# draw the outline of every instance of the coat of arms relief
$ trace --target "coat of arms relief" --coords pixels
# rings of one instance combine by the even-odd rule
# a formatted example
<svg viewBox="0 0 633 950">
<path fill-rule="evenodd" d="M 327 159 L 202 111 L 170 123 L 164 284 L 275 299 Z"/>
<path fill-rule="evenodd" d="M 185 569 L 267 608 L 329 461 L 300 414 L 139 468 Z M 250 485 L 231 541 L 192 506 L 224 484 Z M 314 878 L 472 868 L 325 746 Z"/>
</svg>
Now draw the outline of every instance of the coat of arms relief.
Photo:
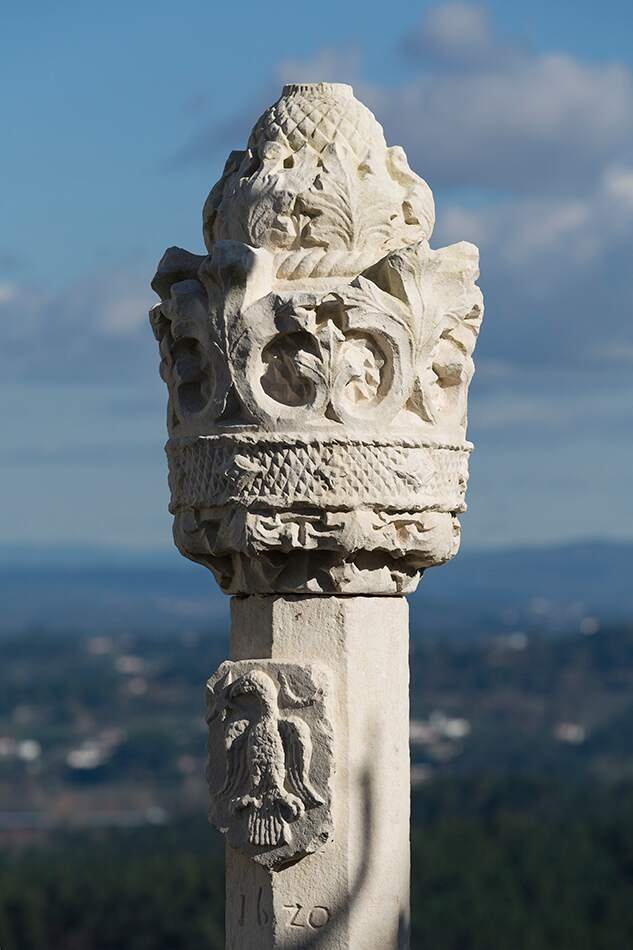
<svg viewBox="0 0 633 950">
<path fill-rule="evenodd" d="M 269 660 L 249 660 L 223 663 L 207 684 L 209 739 L 208 779 L 211 797 L 211 821 L 226 834 L 231 845 L 268 867 L 277 867 L 317 849 L 325 843 L 331 831 L 331 782 L 333 770 L 333 738 L 328 711 L 329 683 L 327 672 L 314 664 L 303 666 Z"/>
</svg>

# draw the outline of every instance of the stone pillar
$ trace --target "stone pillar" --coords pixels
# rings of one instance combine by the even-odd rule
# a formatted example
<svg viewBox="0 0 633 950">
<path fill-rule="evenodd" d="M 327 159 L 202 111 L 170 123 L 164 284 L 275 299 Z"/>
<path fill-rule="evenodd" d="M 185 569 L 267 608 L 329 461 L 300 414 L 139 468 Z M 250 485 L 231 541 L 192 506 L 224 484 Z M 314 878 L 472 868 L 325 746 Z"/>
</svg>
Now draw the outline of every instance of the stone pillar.
<svg viewBox="0 0 633 950">
<path fill-rule="evenodd" d="M 231 657 L 208 680 L 210 818 L 227 839 L 227 948 L 252 950 L 400 950 L 408 946 L 409 815 L 407 592 L 414 590 L 424 569 L 449 560 L 457 551 L 471 446 L 465 439 L 467 390 L 473 371 L 472 354 L 482 315 L 476 247 L 463 243 L 433 251 L 428 244 L 435 214 L 430 189 L 409 167 L 402 148 L 388 147 L 373 115 L 342 84 L 291 84 L 255 124 L 245 150 L 231 153 L 222 177 L 210 194 L 202 214 L 207 255 L 197 256 L 173 247 L 165 253 L 152 285 L 162 300 L 150 312 L 169 392 L 168 451 L 175 542 L 184 555 L 209 567 L 232 600 Z"/>
<path fill-rule="evenodd" d="M 375 948 L 403 947 L 407 930 L 409 874 L 408 617 L 406 601 L 401 597 L 308 596 L 234 598 L 231 653 L 234 660 L 264 658 L 301 667 L 316 666 L 327 670 L 325 713 L 332 727 L 332 768 L 325 794 L 330 808 L 325 845 L 319 839 L 321 828 L 310 846 L 318 849 L 280 871 L 269 871 L 230 846 L 227 850 L 227 946 L 233 950 L 256 950 L 268 946 L 294 948 L 313 946 L 329 950 L 342 947 Z"/>
</svg>

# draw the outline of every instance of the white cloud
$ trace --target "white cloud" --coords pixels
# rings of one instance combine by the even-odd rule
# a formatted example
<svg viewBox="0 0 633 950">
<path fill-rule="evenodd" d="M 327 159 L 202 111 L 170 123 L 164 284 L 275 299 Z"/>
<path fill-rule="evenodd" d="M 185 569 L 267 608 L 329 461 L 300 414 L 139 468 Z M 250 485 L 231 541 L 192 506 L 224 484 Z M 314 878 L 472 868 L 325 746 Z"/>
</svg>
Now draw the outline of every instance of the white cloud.
<svg viewBox="0 0 633 950">
<path fill-rule="evenodd" d="M 575 271 L 607 262 L 616 250 L 621 250 L 633 240 L 633 169 L 621 167 L 615 172 L 608 167 L 594 189 L 585 191 L 581 196 L 536 199 L 520 198 L 497 202 L 478 209 L 449 205 L 439 221 L 436 240 L 451 241 L 466 237 L 494 252 L 495 261 L 513 269 L 536 271 L 546 289 L 567 280 Z"/>
<path fill-rule="evenodd" d="M 17 297 L 17 287 L 14 283 L 8 282 L 0 282 L 0 305 L 9 303 Z"/>
<path fill-rule="evenodd" d="M 633 384 L 627 382 L 609 390 L 591 388 L 577 384 L 570 386 L 553 386 L 554 380 L 542 377 L 537 385 L 513 387 L 513 380 L 499 380 L 494 390 L 473 400 L 472 415 L 478 430 L 512 432 L 517 439 L 528 429 L 539 431 L 544 436 L 549 432 L 574 432 L 583 427 L 589 430 L 599 425 L 603 434 L 611 427 L 633 424 Z"/>
<path fill-rule="evenodd" d="M 105 335 L 114 337 L 119 336 L 123 337 L 135 334 L 141 327 L 146 331 L 148 324 L 148 310 L 158 300 L 148 285 L 148 271 L 139 270 L 139 272 L 131 273 L 126 271 L 115 275 L 106 292 L 96 313 L 98 330 Z"/>
<path fill-rule="evenodd" d="M 235 110 L 229 120 L 207 123 L 180 151 L 174 162 L 208 161 L 210 152 L 238 147 L 244 143 L 255 116 L 278 94 L 281 83 L 296 78 L 352 81 L 360 95 L 383 121 L 389 140 L 404 145 L 412 163 L 436 188 L 468 186 L 532 196 L 571 194 L 581 188 L 594 188 L 606 165 L 615 165 L 625 155 L 633 154 L 633 74 L 627 66 L 616 63 L 585 62 L 561 51 L 534 52 L 499 34 L 485 7 L 475 3 L 449 2 L 428 9 L 403 39 L 402 48 L 411 73 L 405 82 L 383 86 L 367 80 L 369 70 L 355 47 L 326 47 L 305 60 L 282 60 L 269 81 L 259 88 L 256 100 Z"/>
<path fill-rule="evenodd" d="M 596 187 L 579 196 L 542 199 L 513 198 L 476 209 L 453 205 L 443 209 L 440 205 L 434 242 L 441 244 L 467 238 L 480 246 L 482 262 L 482 283 L 487 299 L 487 317 L 481 347 L 488 357 L 518 366 L 550 366 L 553 374 L 566 367 L 585 374 L 586 385 L 597 387 L 611 385 L 614 359 L 622 364 L 633 343 L 633 271 L 629 263 L 633 241 L 633 202 L 621 193 L 629 184 L 629 172 L 622 166 L 616 176 L 608 167 Z"/>
<path fill-rule="evenodd" d="M 594 183 L 605 165 L 633 146 L 633 76 L 625 66 L 581 63 L 563 53 L 485 61 L 465 77 L 460 71 L 423 72 L 398 89 L 378 91 L 372 103 L 375 112 L 384 117 L 389 139 L 403 143 L 414 165 L 437 186 L 481 186 L 494 190 L 537 195 L 567 192 Z"/>
<path fill-rule="evenodd" d="M 411 30 L 402 43 L 403 50 L 414 59 L 422 57 L 438 66 L 447 66 L 453 69 L 467 69 L 482 64 L 492 56 L 516 54 L 512 46 L 502 46 L 495 34 L 489 11 L 479 4 L 460 2 L 447 2 L 428 9 L 419 24 Z"/>
<path fill-rule="evenodd" d="M 90 275 L 69 284 L 60 291 L 49 293 L 39 287 L 25 283 L 11 285 L 11 295 L 3 294 L 0 284 L 0 317 L 2 321 L 6 379 L 76 382 L 114 381 L 132 377 L 149 369 L 156 357 L 147 314 L 156 298 L 148 286 L 149 266 L 140 262 L 138 268 L 126 267 L 98 276 Z"/>
<path fill-rule="evenodd" d="M 629 341 L 623 340 L 619 341 L 616 339 L 604 344 L 598 344 L 592 351 L 593 356 L 603 359 L 616 365 L 629 365 L 633 366 L 633 341 Z"/>
<path fill-rule="evenodd" d="M 549 366 L 554 375 L 559 367 L 607 374 L 633 344 L 631 248 L 633 231 L 633 73 L 624 65 L 583 62 L 563 53 L 533 53 L 499 34 L 484 6 L 451 1 L 429 9 L 403 42 L 413 71 L 407 81 L 386 87 L 366 82 L 359 52 L 354 46 L 328 46 L 304 61 L 282 59 L 268 83 L 260 84 L 256 102 L 245 103 L 221 124 L 207 124 L 182 150 L 176 161 L 207 160 L 212 148 L 227 150 L 244 143 L 257 112 L 276 96 L 283 81 L 316 79 L 350 81 L 385 124 L 389 140 L 406 146 L 411 163 L 431 184 L 438 196 L 438 221 L 434 245 L 465 239 L 480 245 L 488 314 L 479 352 L 488 365 L 509 368 Z M 151 295 L 145 287 L 149 266 L 122 269 L 102 279 L 81 281 L 52 299 L 31 288 L 20 289 L 20 308 L 5 301 L 7 334 L 22 365 L 75 372 L 110 361 L 108 372 L 125 372 L 152 344 L 144 322 Z M 468 205 L 458 196 L 471 191 Z"/>
<path fill-rule="evenodd" d="M 633 208 L 633 167 L 613 167 L 606 170 L 604 178 L 604 187 L 605 193 L 617 201 L 622 203 L 630 208 Z"/>
</svg>

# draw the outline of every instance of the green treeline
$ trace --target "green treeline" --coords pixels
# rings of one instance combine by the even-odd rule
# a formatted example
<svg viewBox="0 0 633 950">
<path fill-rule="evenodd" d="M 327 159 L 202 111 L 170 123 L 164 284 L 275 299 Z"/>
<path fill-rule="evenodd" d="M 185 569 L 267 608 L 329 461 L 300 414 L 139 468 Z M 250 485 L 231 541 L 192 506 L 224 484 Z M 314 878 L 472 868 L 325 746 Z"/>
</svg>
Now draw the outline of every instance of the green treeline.
<svg viewBox="0 0 633 950">
<path fill-rule="evenodd" d="M 412 898 L 413 950 L 628 950 L 633 944 L 633 791 L 630 785 L 578 787 L 543 780 L 486 778 L 437 782 L 414 797 Z M 57 837 L 47 844 L 3 856 L 0 862 L 0 948 L 11 950 L 223 950 L 223 853 L 218 837 L 195 818 L 170 825 Z"/>
</svg>

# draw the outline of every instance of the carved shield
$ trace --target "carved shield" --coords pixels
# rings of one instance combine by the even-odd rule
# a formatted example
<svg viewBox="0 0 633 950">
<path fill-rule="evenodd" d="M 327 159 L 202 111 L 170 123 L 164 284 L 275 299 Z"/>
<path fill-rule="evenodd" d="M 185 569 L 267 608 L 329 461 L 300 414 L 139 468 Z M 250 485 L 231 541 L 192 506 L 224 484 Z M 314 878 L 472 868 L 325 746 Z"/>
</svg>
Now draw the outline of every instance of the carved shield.
<svg viewBox="0 0 633 950">
<path fill-rule="evenodd" d="M 314 664 L 303 666 L 271 660 L 245 660 L 224 662 L 207 683 L 209 750 L 207 776 L 210 794 L 210 821 L 228 837 L 229 844 L 267 867 L 278 868 L 320 848 L 327 841 L 332 829 L 333 732 L 328 712 L 329 686 L 327 670 Z"/>
</svg>

